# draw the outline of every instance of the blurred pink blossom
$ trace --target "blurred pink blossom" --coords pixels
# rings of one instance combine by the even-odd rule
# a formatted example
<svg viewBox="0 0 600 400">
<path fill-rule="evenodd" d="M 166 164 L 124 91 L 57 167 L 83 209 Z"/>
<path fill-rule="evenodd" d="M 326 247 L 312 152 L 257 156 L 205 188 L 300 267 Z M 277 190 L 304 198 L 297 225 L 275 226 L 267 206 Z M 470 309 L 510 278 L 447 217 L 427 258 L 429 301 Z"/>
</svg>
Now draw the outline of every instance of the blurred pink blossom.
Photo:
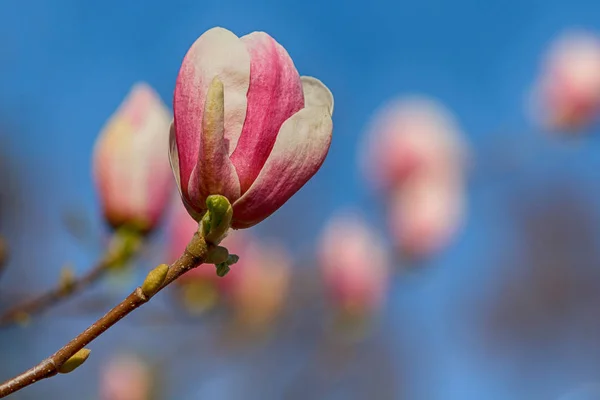
<svg viewBox="0 0 600 400">
<path fill-rule="evenodd" d="M 152 380 L 151 373 L 147 365 L 142 362 L 139 358 L 133 356 L 128 355 L 115 358 L 103 367 L 100 385 L 100 400 L 151 400 Z"/>
<path fill-rule="evenodd" d="M 463 169 L 467 160 L 467 150 L 454 116 L 435 100 L 424 97 L 409 97 L 393 100 L 376 113 L 367 135 L 366 148 L 361 160 L 367 177 L 375 187 L 384 190 L 393 190 L 415 176 L 425 176 L 451 174 Z"/>
<path fill-rule="evenodd" d="M 559 36 L 550 47 L 544 60 L 539 77 L 534 87 L 533 96 L 533 108 L 540 123 L 547 128 L 554 130 L 575 130 L 589 124 L 597 115 L 600 108 L 600 38 L 591 32 L 581 31 L 566 31 Z"/>
<path fill-rule="evenodd" d="M 376 236 L 360 217 L 352 214 L 337 215 L 329 221 L 320 239 L 319 248 L 319 264 L 323 274 L 325 287 L 334 306 L 343 312 L 360 315 L 377 311 L 382 307 L 388 288 L 390 277 L 390 263 L 382 240 Z"/>
<path fill-rule="evenodd" d="M 376 114 L 371 128 L 368 133 L 366 157 L 362 160 L 367 176 L 376 188 L 384 195 L 388 208 L 388 221 L 396 246 L 404 255 L 421 258 L 442 250 L 453 237 L 463 221 L 466 198 L 464 193 L 466 167 L 468 160 L 468 149 L 454 116 L 435 100 L 422 97 L 410 97 L 393 101 Z"/>
<path fill-rule="evenodd" d="M 415 179 L 402 188 L 397 190 L 391 197 L 389 203 L 388 221 L 395 244 L 400 253 L 410 258 L 419 259 L 441 251 L 451 240 L 461 225 L 464 217 L 465 207 L 465 196 L 461 185 L 447 178 L 435 179 Z"/>
<path fill-rule="evenodd" d="M 114 228 L 128 224 L 144 231 L 152 229 L 159 220 L 166 208 L 173 189 L 172 180 L 166 149 L 168 145 L 168 133 L 171 115 L 155 91 L 146 83 L 137 83 L 124 101 L 102 130 L 94 148 L 93 169 L 95 181 L 105 217 Z"/>
<path fill-rule="evenodd" d="M 174 98 L 174 124 L 171 130 L 171 162 L 183 201 L 190 215 L 199 221 L 206 208 L 205 201 L 208 195 L 220 194 L 228 198 L 234 209 L 232 227 L 236 229 L 250 227 L 265 219 L 279 208 L 315 174 L 323 163 L 331 143 L 332 127 L 333 97 L 327 87 L 315 78 L 300 76 L 286 50 L 265 32 L 254 32 L 240 38 L 224 28 L 213 28 L 204 33 L 190 48 L 183 61 L 177 80 Z"/>
<path fill-rule="evenodd" d="M 246 249 L 243 255 L 244 259 L 243 264 L 233 266 L 230 275 L 236 267 L 236 278 L 229 295 L 229 298 L 234 309 L 237 322 L 251 328 L 265 328 L 278 316 L 285 304 L 289 288 L 292 268 L 292 260 L 285 248 L 276 243 L 261 243 L 254 241 Z"/>
</svg>

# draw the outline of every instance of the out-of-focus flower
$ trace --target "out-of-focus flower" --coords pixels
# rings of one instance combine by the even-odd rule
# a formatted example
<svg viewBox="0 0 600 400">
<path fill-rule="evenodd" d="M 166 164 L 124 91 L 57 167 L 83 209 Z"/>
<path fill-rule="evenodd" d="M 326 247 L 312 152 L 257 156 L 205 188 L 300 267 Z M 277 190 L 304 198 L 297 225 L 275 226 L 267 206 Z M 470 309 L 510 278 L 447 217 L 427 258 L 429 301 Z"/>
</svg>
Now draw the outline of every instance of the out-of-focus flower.
<svg viewBox="0 0 600 400">
<path fill-rule="evenodd" d="M 464 186 L 468 152 L 466 144 L 461 137 L 460 130 L 453 116 L 440 103 L 420 96 L 393 101 L 377 114 L 368 135 L 366 155 L 362 160 L 368 179 L 385 194 L 389 207 L 389 223 L 397 245 L 406 256 L 423 257 L 442 249 L 454 235 L 462 221 L 465 204 Z"/>
<path fill-rule="evenodd" d="M 106 219 L 115 228 L 125 225 L 144 231 L 149 231 L 156 225 L 166 208 L 172 192 L 171 174 L 166 150 L 168 143 L 168 134 L 171 117 L 169 111 L 152 88 L 144 83 L 137 83 L 127 97 L 102 130 L 94 148 L 93 173 Z"/>
<path fill-rule="evenodd" d="M 346 314 L 361 316 L 370 314 L 379 310 L 382 306 L 386 295 L 390 277 L 390 267 L 389 260 L 382 242 L 360 217 L 350 214 L 338 216 L 329 221 L 320 239 L 319 252 L 319 264 L 323 274 L 325 286 L 333 305 L 339 310 Z"/>
<path fill-rule="evenodd" d="M 278 315 L 284 306 L 289 287 L 292 263 L 291 258 L 282 246 L 274 243 L 259 243 L 255 241 L 245 250 L 243 264 L 233 266 L 237 269 L 234 283 L 229 294 L 234 310 L 237 322 L 247 327 L 257 329 L 268 327 Z"/>
<path fill-rule="evenodd" d="M 412 179 L 415 175 L 424 176 L 454 174 L 465 167 L 467 155 L 466 147 L 461 137 L 460 130 L 453 115 L 435 100 L 424 97 L 408 97 L 391 101 L 377 113 L 368 132 L 365 156 L 361 160 L 368 179 L 377 187 L 384 190 L 392 190 Z"/>
<path fill-rule="evenodd" d="M 465 210 L 465 197 L 462 185 L 443 179 L 424 179 L 411 181 L 403 188 L 396 191 L 390 198 L 388 217 L 390 228 L 398 250 L 405 256 L 418 259 L 442 250 L 455 234 L 463 219 Z"/>
<path fill-rule="evenodd" d="M 213 266 L 206 264 L 187 272 L 176 281 L 180 288 L 184 304 L 188 310 L 196 314 L 200 314 L 216 305 L 221 295 L 230 291 L 240 277 L 239 269 L 243 269 L 246 262 L 246 255 L 247 249 L 252 239 L 249 231 L 230 231 L 228 236 L 219 245 L 226 247 L 230 253 L 240 256 L 239 262 L 232 266 L 230 271 L 225 277 L 218 277 Z M 191 218 L 181 203 L 177 201 L 174 205 L 169 225 L 169 244 L 168 251 L 170 260 L 174 261 L 182 255 L 193 234 L 198 230 L 198 222 Z"/>
<path fill-rule="evenodd" d="M 589 124 L 597 115 L 600 109 L 600 39 L 592 33 L 583 31 L 567 31 L 557 38 L 550 48 L 544 60 L 539 78 L 534 86 L 533 97 L 533 108 L 537 118 L 544 127 L 554 130 L 575 130 Z"/>
<path fill-rule="evenodd" d="M 185 206 L 194 219 L 199 220 L 206 209 L 205 201 L 209 195 L 218 194 L 227 197 L 233 206 L 233 229 L 247 228 L 260 222 L 277 210 L 315 174 L 322 164 L 330 146 L 332 131 L 333 98 L 328 88 L 315 78 L 300 77 L 286 50 L 265 32 L 254 32 L 240 38 L 224 28 L 213 28 L 204 33 L 192 46 L 184 58 L 177 80 L 174 98 L 174 123 L 171 128 L 171 164 Z"/>
<path fill-rule="evenodd" d="M 113 359 L 103 367 L 100 385 L 100 400 L 150 400 L 152 389 L 152 375 L 147 365 L 138 358 L 130 355 L 126 355 Z"/>
</svg>

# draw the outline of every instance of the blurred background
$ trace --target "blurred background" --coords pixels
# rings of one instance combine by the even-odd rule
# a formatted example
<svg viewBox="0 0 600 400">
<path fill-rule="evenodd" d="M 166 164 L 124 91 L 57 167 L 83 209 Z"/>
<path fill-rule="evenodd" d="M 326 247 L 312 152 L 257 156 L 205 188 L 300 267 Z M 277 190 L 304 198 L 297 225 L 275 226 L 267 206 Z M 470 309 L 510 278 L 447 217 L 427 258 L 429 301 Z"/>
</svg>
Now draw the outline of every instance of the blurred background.
<svg viewBox="0 0 600 400">
<path fill-rule="evenodd" d="M 293 271 L 279 316 L 258 334 L 230 321 L 232 313 L 217 307 L 200 312 L 189 303 L 206 301 L 206 296 L 181 296 L 174 287 L 94 341 L 90 360 L 73 374 L 42 381 L 10 397 L 17 399 L 412 399 L 416 400 L 489 399 L 600 399 L 600 172 L 600 140 L 595 132 L 600 127 L 591 120 L 572 134 L 550 134 L 531 116 L 531 91 L 541 72 L 549 47 L 567 29 L 600 30 L 600 4 L 591 0 L 513 0 L 485 2 L 471 0 L 329 1 L 146 1 L 4 0 L 0 5 L 0 231 L 11 252 L 0 279 L 0 307 L 7 308 L 56 284 L 62 267 L 69 263 L 77 274 L 87 271 L 101 255 L 109 235 L 91 176 L 91 157 L 97 134 L 137 81 L 148 82 L 170 108 L 177 73 L 187 49 L 206 29 L 222 25 L 240 36 L 256 30 L 267 32 L 286 48 L 301 74 L 317 76 L 335 93 L 334 136 L 329 155 L 320 171 L 295 197 L 250 232 L 261 241 L 276 240 L 289 251 Z M 389 232 L 386 204 L 360 166 L 373 118 L 389 100 L 413 93 L 433 97 L 452 112 L 469 150 L 464 189 L 466 207 L 460 227 L 444 247 L 418 260 L 399 254 Z M 152 234 L 134 264 L 24 324 L 0 329 L 0 379 L 9 378 L 51 354 L 128 294 L 155 264 L 169 260 L 169 222 L 165 216 L 163 227 Z M 357 211 L 385 245 L 391 270 L 381 305 L 370 321 L 339 325 L 332 314 L 318 260 L 319 239 L 329 220 L 345 210 Z M 113 359 L 131 355 L 142 361 L 119 366 L 132 373 L 131 381 L 147 382 L 135 376 L 148 374 L 152 393 L 141 397 L 103 395 Z M 359 329 L 358 336 L 343 331 Z"/>
</svg>

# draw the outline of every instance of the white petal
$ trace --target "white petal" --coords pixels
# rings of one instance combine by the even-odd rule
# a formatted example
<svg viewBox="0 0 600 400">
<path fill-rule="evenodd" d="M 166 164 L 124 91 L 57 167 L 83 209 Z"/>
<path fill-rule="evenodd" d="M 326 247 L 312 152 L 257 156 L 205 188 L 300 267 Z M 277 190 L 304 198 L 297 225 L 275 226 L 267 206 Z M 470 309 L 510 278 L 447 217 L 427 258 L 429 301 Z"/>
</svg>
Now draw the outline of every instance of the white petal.
<svg viewBox="0 0 600 400">
<path fill-rule="evenodd" d="M 334 99 L 330 90 L 319 80 L 313 77 L 306 76 L 302 76 L 301 79 L 302 82 L 305 100 L 305 107 L 326 107 L 331 115 L 333 115 L 334 107 Z"/>
</svg>

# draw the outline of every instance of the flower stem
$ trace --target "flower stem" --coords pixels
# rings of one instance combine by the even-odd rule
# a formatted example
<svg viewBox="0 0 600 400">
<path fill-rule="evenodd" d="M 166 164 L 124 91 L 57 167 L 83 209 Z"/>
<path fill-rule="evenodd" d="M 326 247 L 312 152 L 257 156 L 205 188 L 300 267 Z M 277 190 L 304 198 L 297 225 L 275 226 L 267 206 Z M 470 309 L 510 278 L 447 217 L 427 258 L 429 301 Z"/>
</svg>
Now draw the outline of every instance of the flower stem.
<svg viewBox="0 0 600 400">
<path fill-rule="evenodd" d="M 75 354 L 134 310 L 149 301 L 152 296 L 147 296 L 140 285 L 120 303 L 89 327 L 52 355 L 35 366 L 0 385 L 0 398 L 5 397 L 40 380 L 52 377 L 58 373 L 61 366 Z M 160 291 L 186 272 L 202 264 L 209 253 L 215 246 L 211 244 L 207 244 L 201 234 L 196 232 L 181 257 L 169 266 L 167 275 L 162 285 L 155 293 Z"/>
</svg>

